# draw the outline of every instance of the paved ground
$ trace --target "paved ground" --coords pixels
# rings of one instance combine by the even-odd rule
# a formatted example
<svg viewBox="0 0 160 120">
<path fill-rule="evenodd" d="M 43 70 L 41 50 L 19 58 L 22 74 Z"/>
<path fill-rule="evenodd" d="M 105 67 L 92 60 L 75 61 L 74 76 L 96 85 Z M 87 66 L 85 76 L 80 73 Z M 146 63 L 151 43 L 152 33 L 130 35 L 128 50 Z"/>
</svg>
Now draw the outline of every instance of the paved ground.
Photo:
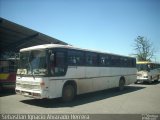
<svg viewBox="0 0 160 120">
<path fill-rule="evenodd" d="M 152 114 L 160 114 L 160 82 L 156 83 L 154 83 L 150 85 L 144 84 L 133 84 L 129 86 L 127 86 L 125 90 L 120 92 L 116 89 L 112 89 L 93 93 L 81 95 L 76 98 L 76 100 L 70 103 L 62 103 L 59 99 L 45 100 L 39 100 L 21 96 L 13 93 L 6 93 L 0 94 L 0 113 L 53 113 L 103 113 L 108 114 L 112 113 L 113 114 L 117 113 L 128 114 L 136 114 L 134 113 L 143 114 L 147 113 Z"/>
</svg>

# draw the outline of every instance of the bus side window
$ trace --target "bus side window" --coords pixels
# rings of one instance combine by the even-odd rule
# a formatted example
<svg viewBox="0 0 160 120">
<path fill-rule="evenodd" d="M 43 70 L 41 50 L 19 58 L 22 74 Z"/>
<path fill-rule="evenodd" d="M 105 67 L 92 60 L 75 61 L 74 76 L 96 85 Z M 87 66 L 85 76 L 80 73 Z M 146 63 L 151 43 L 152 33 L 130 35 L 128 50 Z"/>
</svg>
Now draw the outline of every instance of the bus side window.
<svg viewBox="0 0 160 120">
<path fill-rule="evenodd" d="M 123 57 L 120 58 L 121 64 L 121 66 L 124 67 L 128 67 L 129 63 L 129 60 L 127 58 Z"/>
<path fill-rule="evenodd" d="M 97 54 L 95 53 L 88 53 L 90 52 L 86 53 L 86 65 L 91 66 L 97 66 L 98 62 L 97 58 Z"/>
<path fill-rule="evenodd" d="M 132 67 L 136 67 L 136 59 L 132 58 Z"/>
<path fill-rule="evenodd" d="M 105 66 L 105 57 L 101 56 L 100 59 L 100 65 Z"/>
<path fill-rule="evenodd" d="M 128 65 L 128 58 L 124 58 L 124 67 L 127 67 Z"/>
<path fill-rule="evenodd" d="M 111 55 L 111 66 L 114 67 L 119 67 L 120 65 L 120 60 L 118 56 L 113 55 L 112 57 Z"/>
<path fill-rule="evenodd" d="M 99 58 L 100 61 L 99 62 L 101 66 L 110 66 L 110 57 L 107 55 L 100 55 L 100 60 Z"/>
<path fill-rule="evenodd" d="M 65 53 L 63 52 L 56 52 L 55 57 L 55 65 L 54 72 L 54 76 L 64 76 L 66 72 L 66 60 Z"/>
<path fill-rule="evenodd" d="M 68 51 L 68 65 L 76 66 L 83 65 L 83 56 L 84 58 L 83 52 L 75 50 L 71 50 L 73 51 Z"/>
</svg>

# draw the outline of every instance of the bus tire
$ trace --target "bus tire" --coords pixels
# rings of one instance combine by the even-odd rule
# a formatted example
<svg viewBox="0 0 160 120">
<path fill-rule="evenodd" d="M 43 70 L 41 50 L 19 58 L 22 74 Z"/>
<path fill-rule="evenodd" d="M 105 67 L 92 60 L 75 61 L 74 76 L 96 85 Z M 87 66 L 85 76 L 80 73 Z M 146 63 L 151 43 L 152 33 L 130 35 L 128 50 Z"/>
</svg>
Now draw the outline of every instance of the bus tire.
<svg viewBox="0 0 160 120">
<path fill-rule="evenodd" d="M 152 79 L 153 79 L 151 75 L 149 81 L 148 79 L 148 84 L 152 84 Z"/>
<path fill-rule="evenodd" d="M 120 91 L 124 90 L 125 85 L 125 81 L 124 77 L 121 77 L 119 81 L 119 89 Z"/>
<path fill-rule="evenodd" d="M 66 84 L 63 88 L 62 96 L 62 100 L 65 102 L 67 102 L 72 101 L 75 97 L 75 87 L 71 84 Z"/>
<path fill-rule="evenodd" d="M 157 83 L 160 77 L 158 74 L 157 79 Z"/>
<path fill-rule="evenodd" d="M 159 78 L 159 75 L 157 75 L 157 79 L 155 80 L 154 81 L 154 82 L 158 82 Z"/>
</svg>

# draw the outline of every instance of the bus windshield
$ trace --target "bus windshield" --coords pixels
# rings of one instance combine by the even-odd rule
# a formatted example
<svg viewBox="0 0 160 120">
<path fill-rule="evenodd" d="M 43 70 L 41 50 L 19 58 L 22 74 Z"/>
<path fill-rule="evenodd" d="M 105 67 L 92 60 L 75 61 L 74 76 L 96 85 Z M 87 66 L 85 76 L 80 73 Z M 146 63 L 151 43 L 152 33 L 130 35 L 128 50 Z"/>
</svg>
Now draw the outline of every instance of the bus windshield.
<svg viewBox="0 0 160 120">
<path fill-rule="evenodd" d="M 45 75 L 47 74 L 47 70 L 46 55 L 46 51 L 44 50 L 35 50 L 33 51 L 29 51 L 21 52 L 20 55 L 20 59 L 19 66 L 17 72 L 17 74 L 24 75 Z"/>
<path fill-rule="evenodd" d="M 148 64 L 137 64 L 137 70 L 140 71 L 148 71 L 149 69 Z"/>
</svg>

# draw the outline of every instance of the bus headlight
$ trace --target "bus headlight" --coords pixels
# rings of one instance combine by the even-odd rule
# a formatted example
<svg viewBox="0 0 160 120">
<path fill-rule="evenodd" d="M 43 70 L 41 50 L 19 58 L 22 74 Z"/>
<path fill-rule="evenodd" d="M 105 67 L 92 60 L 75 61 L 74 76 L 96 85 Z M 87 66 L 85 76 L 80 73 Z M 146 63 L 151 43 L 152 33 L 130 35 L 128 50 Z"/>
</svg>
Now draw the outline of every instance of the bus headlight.
<svg viewBox="0 0 160 120">
<path fill-rule="evenodd" d="M 143 76 L 144 78 L 148 78 L 148 76 Z"/>
</svg>

